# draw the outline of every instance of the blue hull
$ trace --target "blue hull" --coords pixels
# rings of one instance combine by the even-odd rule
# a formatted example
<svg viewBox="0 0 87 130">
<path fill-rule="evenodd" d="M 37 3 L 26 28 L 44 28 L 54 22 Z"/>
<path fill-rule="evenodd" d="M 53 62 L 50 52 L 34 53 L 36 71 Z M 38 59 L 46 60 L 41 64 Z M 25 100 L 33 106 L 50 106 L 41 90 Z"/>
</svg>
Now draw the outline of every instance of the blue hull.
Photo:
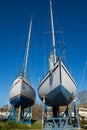
<svg viewBox="0 0 87 130">
<path fill-rule="evenodd" d="M 73 78 L 67 69 L 62 62 L 60 58 L 56 64 L 55 64 L 53 69 L 51 73 L 50 70 L 44 77 L 41 81 L 38 88 L 38 93 L 41 100 L 44 100 L 42 99 L 45 95 L 45 101 L 46 105 L 51 106 L 64 106 L 69 105 L 70 102 L 72 102 L 76 95 L 76 84 Z"/>
<path fill-rule="evenodd" d="M 45 101 L 46 105 L 51 106 L 55 106 L 56 103 L 56 106 L 64 106 L 70 103 L 73 99 L 73 95 L 70 93 L 68 92 L 70 91 L 68 91 L 61 85 L 59 86 L 54 89 L 49 93 L 46 95 L 46 97 Z M 41 100 L 43 100 L 42 98 Z"/>
<path fill-rule="evenodd" d="M 15 107 L 23 106 L 21 107 L 23 108 L 27 108 L 25 107 L 32 106 L 34 104 L 34 100 L 27 98 L 23 96 L 20 95 L 15 97 L 11 99 L 10 98 L 10 103 Z"/>
</svg>

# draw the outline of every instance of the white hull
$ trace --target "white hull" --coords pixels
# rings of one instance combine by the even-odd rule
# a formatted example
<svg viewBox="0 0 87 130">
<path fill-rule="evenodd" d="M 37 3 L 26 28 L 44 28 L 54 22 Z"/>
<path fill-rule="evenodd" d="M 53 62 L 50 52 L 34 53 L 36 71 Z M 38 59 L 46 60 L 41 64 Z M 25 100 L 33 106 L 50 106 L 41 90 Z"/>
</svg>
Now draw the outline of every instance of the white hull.
<svg viewBox="0 0 87 130">
<path fill-rule="evenodd" d="M 17 78 L 14 82 L 11 88 L 10 87 L 9 99 L 10 97 L 10 102 L 13 106 L 18 107 L 21 105 L 23 107 L 32 106 L 34 104 L 36 95 L 34 90 L 30 85 L 28 81 L 22 76 L 21 76 Z"/>
<path fill-rule="evenodd" d="M 53 71 L 52 69 L 52 72 L 48 72 L 47 74 L 40 83 L 39 86 L 38 91 L 40 99 L 43 100 L 44 95 L 45 97 L 45 101 L 47 105 L 52 106 L 58 105 L 59 106 L 68 105 L 74 98 L 76 94 L 76 85 L 74 80 L 71 75 L 66 68 L 62 62 L 61 59 L 55 64 Z"/>
</svg>

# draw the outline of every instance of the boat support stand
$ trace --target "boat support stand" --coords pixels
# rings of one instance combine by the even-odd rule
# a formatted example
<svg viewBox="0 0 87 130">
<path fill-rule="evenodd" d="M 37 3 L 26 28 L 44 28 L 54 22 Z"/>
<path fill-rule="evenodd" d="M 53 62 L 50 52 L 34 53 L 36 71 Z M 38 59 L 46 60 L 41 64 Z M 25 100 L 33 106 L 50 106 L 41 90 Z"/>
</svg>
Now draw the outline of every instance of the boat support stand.
<svg viewBox="0 0 87 130">
<path fill-rule="evenodd" d="M 12 121 L 19 122 L 23 124 L 31 124 L 31 113 L 30 108 L 29 106 L 27 110 L 25 113 L 23 108 L 22 110 L 20 105 L 18 109 L 16 109 L 13 105 L 11 109 L 10 108 L 10 113 L 8 117 L 8 122 Z"/>
<path fill-rule="evenodd" d="M 18 113 L 13 105 L 10 110 L 10 113 L 8 117 L 8 122 L 13 121 L 18 122 Z"/>
<path fill-rule="evenodd" d="M 42 126 L 43 130 L 75 130 L 80 129 L 80 123 L 78 113 L 78 111 L 76 107 L 76 104 L 75 99 L 72 103 L 72 108 L 71 109 L 67 109 L 67 107 L 65 111 L 61 116 L 61 114 L 57 116 L 59 117 L 53 117 L 52 113 L 51 115 L 50 112 L 45 103 L 45 95 L 43 98 L 43 104 L 42 109 L 43 107 L 42 118 Z M 47 111 L 47 112 L 49 116 L 47 118 L 45 111 Z"/>
</svg>

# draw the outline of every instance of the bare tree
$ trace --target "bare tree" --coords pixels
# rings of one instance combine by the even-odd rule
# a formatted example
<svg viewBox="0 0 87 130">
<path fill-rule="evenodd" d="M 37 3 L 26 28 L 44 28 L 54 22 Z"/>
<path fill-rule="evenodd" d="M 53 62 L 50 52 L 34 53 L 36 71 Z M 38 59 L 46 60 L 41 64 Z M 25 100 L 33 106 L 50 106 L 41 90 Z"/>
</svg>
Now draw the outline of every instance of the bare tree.
<svg viewBox="0 0 87 130">
<path fill-rule="evenodd" d="M 87 104 L 87 90 L 84 89 L 84 90 L 78 92 L 78 94 L 77 98 L 79 102 L 79 104 Z"/>
</svg>

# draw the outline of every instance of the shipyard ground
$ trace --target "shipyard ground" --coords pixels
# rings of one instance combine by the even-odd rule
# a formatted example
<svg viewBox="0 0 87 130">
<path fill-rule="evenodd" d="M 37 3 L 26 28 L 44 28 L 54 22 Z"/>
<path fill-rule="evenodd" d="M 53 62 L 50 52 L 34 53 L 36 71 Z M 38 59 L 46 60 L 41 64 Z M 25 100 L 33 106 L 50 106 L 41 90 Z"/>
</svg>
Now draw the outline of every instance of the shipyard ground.
<svg viewBox="0 0 87 130">
<path fill-rule="evenodd" d="M 40 105 L 35 104 L 32 109 L 32 113 L 34 113 L 32 115 L 33 121 L 32 125 L 30 127 L 26 125 L 20 124 L 21 123 L 16 124 L 15 122 L 13 123 L 8 123 L 8 121 L 3 120 L 5 121 L 0 121 L 0 130 L 42 130 L 42 120 L 41 122 L 42 116 L 41 117 L 42 113 L 42 106 Z M 87 124 L 87 120 L 85 121 L 80 121 L 81 128 L 82 127 L 84 127 L 84 129 L 80 129 L 78 130 L 82 130 L 86 129 L 87 130 L 87 126 L 86 128 Z M 35 120 L 37 121 L 34 121 Z"/>
<path fill-rule="evenodd" d="M 12 122 L 4 121 L 0 121 L 0 130 L 41 130 L 42 129 L 41 124 L 41 122 L 33 122 L 31 126 L 22 124 L 20 123 Z"/>
<path fill-rule="evenodd" d="M 12 123 L 12 122 L 8 123 L 7 121 L 0 121 L 0 130 L 42 130 L 42 129 L 41 125 L 42 126 L 41 122 L 34 122 L 31 126 L 25 125 L 18 123 L 14 123 L 16 122 Z M 87 128 L 82 129 L 84 128 L 82 128 L 78 130 L 83 130 L 87 129 Z"/>
</svg>

